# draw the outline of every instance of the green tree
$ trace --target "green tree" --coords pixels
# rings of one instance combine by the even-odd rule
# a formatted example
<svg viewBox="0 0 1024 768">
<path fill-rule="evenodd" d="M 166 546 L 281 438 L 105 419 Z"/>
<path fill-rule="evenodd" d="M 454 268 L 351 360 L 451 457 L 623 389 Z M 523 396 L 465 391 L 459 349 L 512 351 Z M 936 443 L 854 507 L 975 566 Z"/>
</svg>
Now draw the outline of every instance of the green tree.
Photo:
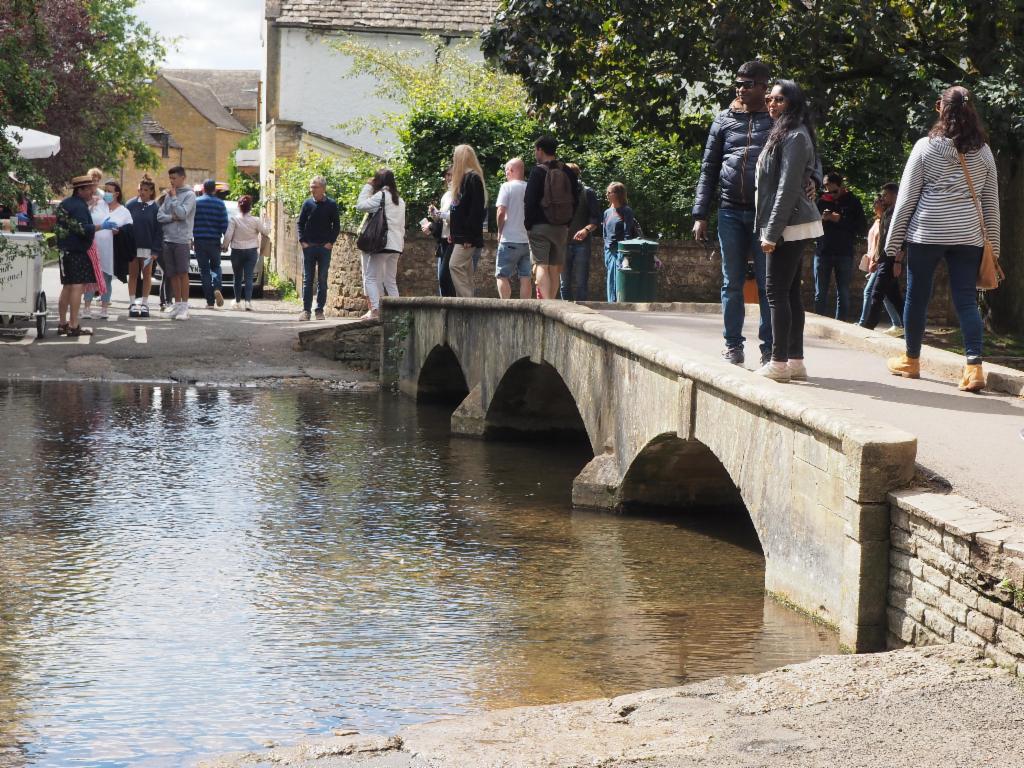
<svg viewBox="0 0 1024 768">
<path fill-rule="evenodd" d="M 7 142 L 0 142 L 0 154 L 6 167 L 19 167 L 29 173 L 34 169 L 56 189 L 91 165 L 114 167 L 127 152 L 141 165 L 156 163 L 156 157 L 144 143 L 139 128 L 142 116 L 156 104 L 155 78 L 157 65 L 165 53 L 160 39 L 132 13 L 137 0 L 0 0 L 0 126 L 15 125 L 47 131 L 61 136 L 61 153 L 50 159 L 29 164 L 8 162 L 13 154 Z M 6 178 L 0 181 L 0 195 L 11 195 Z"/>
<path fill-rule="evenodd" d="M 625 6 L 606 0 L 570 0 L 553 4 L 543 0 L 509 0 L 484 38 L 485 53 L 505 70 L 526 82 L 532 108 L 557 126 L 576 130 L 592 128 L 609 115 L 662 135 L 677 134 L 683 116 L 697 108 L 723 107 L 733 96 L 729 83 L 738 65 L 755 57 L 767 61 L 777 72 L 797 80 L 808 90 L 823 129 L 821 152 L 826 164 L 843 165 L 858 187 L 869 188 L 900 174 L 909 143 L 924 133 L 932 117 L 932 105 L 942 87 L 958 82 L 973 90 L 986 117 L 1000 168 L 1003 209 L 1003 260 L 1009 283 L 989 296 L 995 319 L 1004 327 L 1024 328 L 1024 303 L 1016 299 L 1024 289 L 1024 157 L 1020 154 L 1024 128 L 1024 6 L 1015 0 L 938 0 L 926 4 L 907 0 L 645 0 Z"/>
</svg>

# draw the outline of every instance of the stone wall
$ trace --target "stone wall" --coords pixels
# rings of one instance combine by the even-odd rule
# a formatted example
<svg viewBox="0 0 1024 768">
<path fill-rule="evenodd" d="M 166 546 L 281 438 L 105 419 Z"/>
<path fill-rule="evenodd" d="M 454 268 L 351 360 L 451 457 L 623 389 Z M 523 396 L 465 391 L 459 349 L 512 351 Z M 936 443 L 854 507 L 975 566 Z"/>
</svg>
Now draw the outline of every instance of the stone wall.
<svg viewBox="0 0 1024 768">
<path fill-rule="evenodd" d="M 890 646 L 943 644 L 953 642 L 979 649 L 992 661 L 1024 677 L 1024 592 L 1011 590 L 1009 584 L 1020 590 L 1024 587 L 1024 530 L 1010 519 L 958 496 L 911 490 L 892 494 L 888 621 Z"/>
<path fill-rule="evenodd" d="M 692 241 L 667 240 L 660 243 L 659 256 L 664 266 L 659 275 L 658 301 L 720 302 L 721 264 L 718 248 L 708 249 Z M 328 315 L 359 315 L 366 311 L 367 305 L 363 294 L 360 259 L 353 235 L 343 234 L 335 247 L 329 281 Z M 406 249 L 399 263 L 398 286 L 402 296 L 437 296 L 435 241 L 419 232 L 408 232 L 406 239 Z M 298 246 L 294 220 L 281 216 L 285 223 L 278 242 L 280 271 L 301 285 L 302 261 Z M 494 270 L 496 251 L 496 237 L 489 233 L 474 279 L 478 297 L 497 298 Z M 930 311 L 933 322 L 948 322 L 955 319 L 948 297 L 948 284 L 944 267 L 940 266 L 936 276 L 935 293 L 940 299 L 933 302 Z M 588 299 L 601 302 L 605 297 L 605 269 L 601 250 L 596 242 L 592 250 Z M 812 258 L 808 255 L 804 265 L 804 304 L 809 310 L 813 305 L 814 286 Z M 865 279 L 865 274 L 856 269 L 851 294 L 853 312 L 859 316 Z M 886 327 L 887 319 L 883 318 L 882 327 Z"/>
</svg>

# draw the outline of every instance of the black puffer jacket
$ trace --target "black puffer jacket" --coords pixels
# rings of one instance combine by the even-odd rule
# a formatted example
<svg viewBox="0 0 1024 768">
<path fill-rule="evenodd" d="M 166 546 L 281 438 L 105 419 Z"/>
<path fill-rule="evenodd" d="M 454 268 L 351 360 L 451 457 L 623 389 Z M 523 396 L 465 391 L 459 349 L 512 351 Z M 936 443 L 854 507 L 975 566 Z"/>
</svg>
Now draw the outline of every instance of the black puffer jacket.
<svg viewBox="0 0 1024 768">
<path fill-rule="evenodd" d="M 708 217 L 716 187 L 720 185 L 720 205 L 725 208 L 753 210 L 755 205 L 755 174 L 758 157 L 774 124 L 767 111 L 754 113 L 746 112 L 737 101 L 719 114 L 712 123 L 704 155 L 692 213 L 694 218 L 700 220 Z"/>
</svg>

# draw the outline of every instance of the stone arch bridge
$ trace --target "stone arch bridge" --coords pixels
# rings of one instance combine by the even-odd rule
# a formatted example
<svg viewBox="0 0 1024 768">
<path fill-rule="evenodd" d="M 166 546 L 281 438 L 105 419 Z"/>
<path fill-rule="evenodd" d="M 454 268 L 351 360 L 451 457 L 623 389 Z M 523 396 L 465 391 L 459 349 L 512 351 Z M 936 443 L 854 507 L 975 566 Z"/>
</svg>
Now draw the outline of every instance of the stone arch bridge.
<svg viewBox="0 0 1024 768">
<path fill-rule="evenodd" d="M 699 353 L 660 350 L 653 335 L 588 308 L 568 303 L 426 297 L 389 299 L 383 305 L 382 379 L 419 400 L 457 403 L 451 420 L 453 432 L 469 436 L 584 434 L 595 456 L 573 482 L 573 505 L 614 511 L 639 506 L 706 509 L 743 502 L 756 530 L 766 559 L 766 589 L 838 627 L 841 642 L 856 652 L 885 647 L 890 510 L 886 494 L 913 478 L 916 442 L 909 433 L 870 423 L 852 409 L 812 407 L 800 401 L 799 387 L 785 387 Z"/>
</svg>

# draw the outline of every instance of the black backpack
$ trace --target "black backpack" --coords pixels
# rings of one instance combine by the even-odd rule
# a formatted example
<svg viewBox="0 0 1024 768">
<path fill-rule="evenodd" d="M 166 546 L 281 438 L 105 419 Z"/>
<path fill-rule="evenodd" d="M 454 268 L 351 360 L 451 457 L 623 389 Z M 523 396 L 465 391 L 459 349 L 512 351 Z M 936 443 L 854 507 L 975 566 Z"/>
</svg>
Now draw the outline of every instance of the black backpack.
<svg viewBox="0 0 1024 768">
<path fill-rule="evenodd" d="M 386 190 L 381 192 L 382 197 L 380 207 L 369 215 L 357 239 L 357 248 L 364 253 L 378 253 L 384 250 L 387 244 L 388 227 L 385 209 L 386 201 L 385 196 Z"/>
</svg>

